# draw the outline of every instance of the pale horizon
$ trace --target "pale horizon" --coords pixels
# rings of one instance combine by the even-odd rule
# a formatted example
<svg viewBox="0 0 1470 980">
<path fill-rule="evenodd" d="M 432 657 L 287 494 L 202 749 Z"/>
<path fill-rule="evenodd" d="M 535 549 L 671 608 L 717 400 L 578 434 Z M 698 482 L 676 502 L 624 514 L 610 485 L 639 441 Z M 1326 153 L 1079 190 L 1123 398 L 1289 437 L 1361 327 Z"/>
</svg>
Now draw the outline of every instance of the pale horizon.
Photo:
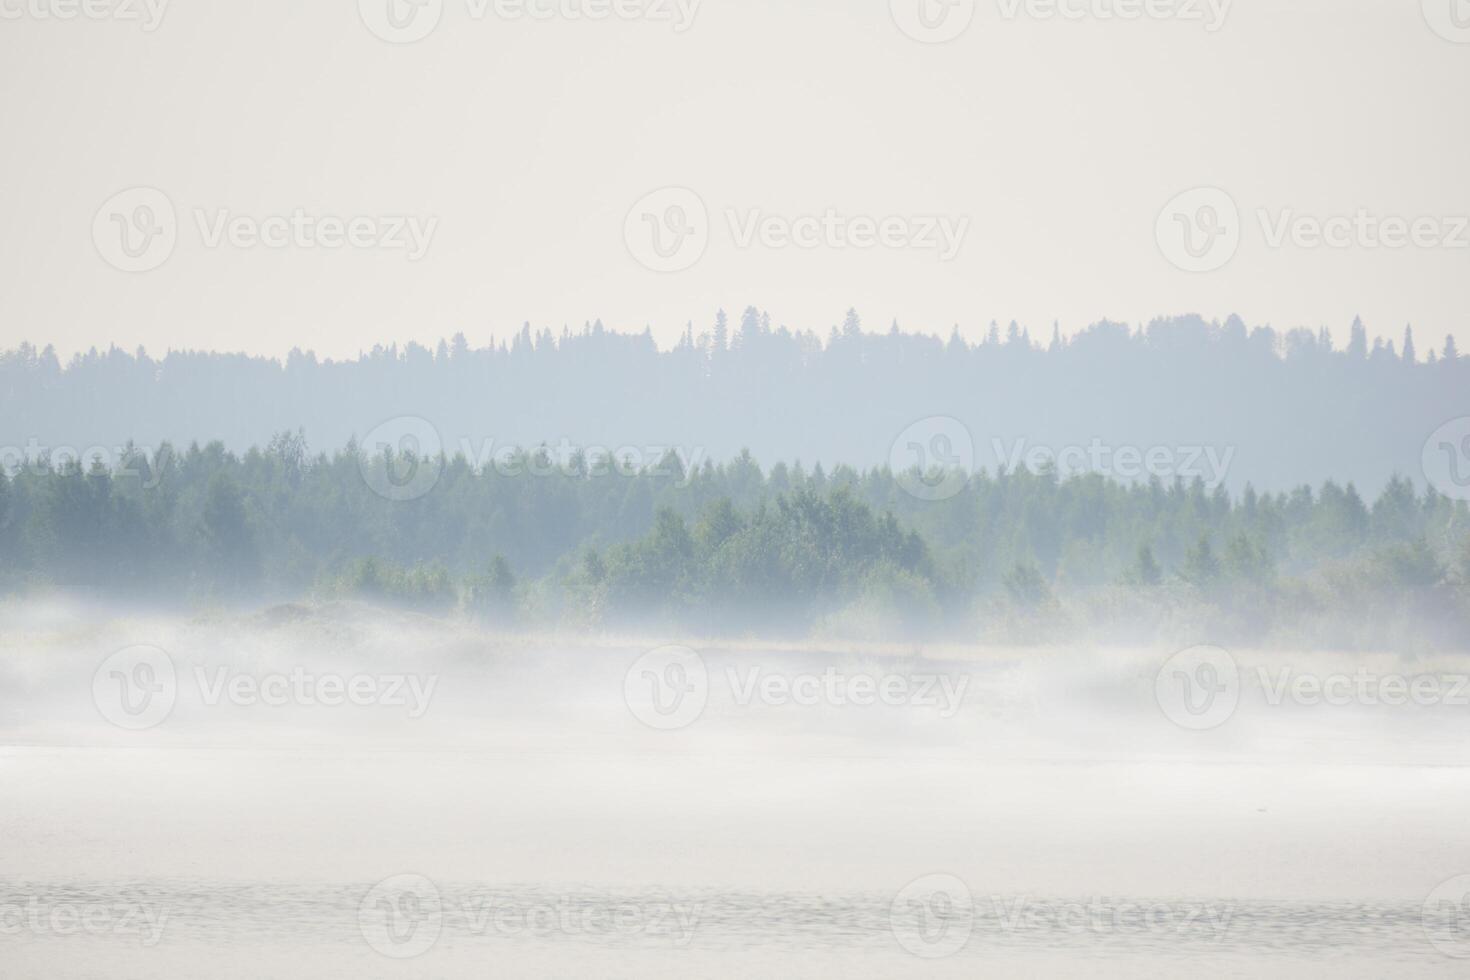
<svg viewBox="0 0 1470 980">
<path fill-rule="evenodd" d="M 992 319 L 1048 334 L 1055 319 L 1068 335 L 1103 318 L 1136 324 L 1182 312 L 1286 329 L 1328 327 L 1340 346 L 1354 316 L 1396 344 L 1409 323 L 1423 352 L 1470 323 L 1470 305 L 1456 220 L 1469 212 L 1470 133 L 1449 104 L 1470 85 L 1470 49 L 1438 35 L 1418 3 L 1234 2 L 1213 32 L 1207 3 L 1178 5 L 1205 20 L 1041 19 L 1045 4 L 977 3 L 967 30 L 943 44 L 908 37 L 887 3 L 698 3 L 685 30 L 672 3 L 647 8 L 672 20 L 529 20 L 450 0 L 434 33 L 410 45 L 380 40 L 351 3 L 304 7 L 271 0 L 244 8 L 168 4 L 154 31 L 141 22 L 0 20 L 0 70 L 12 95 L 0 109 L 8 149 L 0 152 L 0 260 L 10 275 L 0 303 L 0 347 L 50 342 L 64 355 L 89 348 L 208 349 L 280 356 L 297 346 L 337 359 L 392 342 L 428 345 L 462 331 L 477 344 L 530 323 L 558 330 L 597 318 L 620 332 L 649 330 L 664 349 L 686 328 L 756 303 L 793 328 L 824 331 L 855 306 L 868 326 L 979 337 Z M 289 216 L 437 220 L 421 258 L 404 249 L 209 245 L 225 219 Z M 830 211 L 847 221 L 944 217 L 967 227 L 952 259 L 928 247 L 774 246 L 744 237 L 757 217 L 789 225 Z M 1184 272 L 1161 252 L 1155 221 L 1178 193 L 1220 187 L 1240 210 L 1239 252 L 1214 272 Z M 129 274 L 109 265 L 94 242 L 93 225 L 115 194 L 155 187 L 177 208 L 177 246 L 159 268 Z M 708 210 L 707 247 L 690 268 L 655 273 L 630 253 L 624 227 L 637 203 L 660 188 L 689 188 Z M 1374 220 L 1441 220 L 1438 247 L 1271 246 L 1282 218 L 1350 219 L 1361 210 Z"/>
</svg>

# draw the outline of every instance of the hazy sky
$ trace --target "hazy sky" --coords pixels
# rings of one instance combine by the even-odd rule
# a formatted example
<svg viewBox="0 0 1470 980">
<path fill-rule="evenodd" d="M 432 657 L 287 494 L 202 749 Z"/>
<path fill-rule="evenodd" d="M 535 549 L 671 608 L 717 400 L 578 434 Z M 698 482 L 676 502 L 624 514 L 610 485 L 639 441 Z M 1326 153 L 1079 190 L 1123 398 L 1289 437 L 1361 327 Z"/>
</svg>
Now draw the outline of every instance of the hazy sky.
<svg viewBox="0 0 1470 980">
<path fill-rule="evenodd" d="M 782 323 L 824 331 L 854 304 L 871 328 L 961 329 L 978 338 L 990 319 L 1019 319 L 1035 332 L 1183 312 L 1345 332 L 1354 313 L 1395 340 L 1412 320 L 1421 351 L 1453 332 L 1470 342 L 1470 229 L 1470 125 L 1470 2 L 1456 0 L 1330 0 L 1156 0 L 921 0 L 772 0 L 615 0 L 627 18 L 592 19 L 571 0 L 392 0 L 172 0 L 153 23 L 160 0 L 84 0 L 97 18 L 60 19 L 83 0 L 0 0 L 0 270 L 0 346 L 52 342 L 64 353 L 97 344 L 353 354 L 378 342 L 435 339 L 462 330 L 477 344 L 529 321 L 557 328 L 595 318 L 672 343 L 688 319 L 705 328 L 717 307 L 765 306 Z M 1321 246 L 1300 217 L 1353 219 L 1326 228 L 1346 247 Z M 1386 249 L 1395 222 L 1421 219 L 1416 244 Z M 1201 186 L 1225 191 L 1183 198 L 1189 228 L 1164 209 L 1175 196 Z M 1103 17 L 1133 8 L 1178 16 Z M 285 247 L 249 244 L 256 230 Z"/>
</svg>

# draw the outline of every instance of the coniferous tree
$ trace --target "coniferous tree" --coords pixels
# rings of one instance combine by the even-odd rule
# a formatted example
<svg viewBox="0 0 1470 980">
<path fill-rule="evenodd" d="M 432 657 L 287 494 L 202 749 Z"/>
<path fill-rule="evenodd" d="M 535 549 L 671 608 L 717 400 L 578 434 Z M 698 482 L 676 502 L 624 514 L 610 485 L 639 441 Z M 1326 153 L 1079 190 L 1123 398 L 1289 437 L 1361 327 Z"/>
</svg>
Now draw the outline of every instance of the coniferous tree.
<svg viewBox="0 0 1470 980">
<path fill-rule="evenodd" d="M 1191 547 L 1186 556 L 1182 572 L 1186 581 L 1200 589 L 1208 588 L 1218 579 L 1221 571 L 1220 563 L 1214 552 L 1207 535 L 1201 535 L 1195 545 Z"/>
<path fill-rule="evenodd" d="M 725 352 L 728 346 L 729 333 L 726 312 L 722 309 L 717 312 L 716 321 L 713 334 L 713 349 L 717 354 Z"/>
<path fill-rule="evenodd" d="M 1139 545 L 1137 553 L 1131 570 L 1130 579 L 1131 584 L 1147 587 L 1158 585 L 1162 578 L 1162 571 L 1149 544 L 1145 543 Z"/>
<path fill-rule="evenodd" d="M 1349 344 L 1346 351 L 1349 357 L 1355 360 L 1365 359 L 1368 355 L 1368 344 L 1366 328 L 1360 317 L 1355 317 L 1351 327 Z"/>
</svg>

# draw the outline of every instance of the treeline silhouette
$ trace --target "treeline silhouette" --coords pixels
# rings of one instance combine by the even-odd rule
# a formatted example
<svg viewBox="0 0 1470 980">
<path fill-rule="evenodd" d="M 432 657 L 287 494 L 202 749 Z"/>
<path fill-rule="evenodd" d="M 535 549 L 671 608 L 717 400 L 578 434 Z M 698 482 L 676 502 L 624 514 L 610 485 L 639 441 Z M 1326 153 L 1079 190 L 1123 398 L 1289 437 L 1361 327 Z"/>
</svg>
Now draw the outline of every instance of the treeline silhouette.
<svg viewBox="0 0 1470 980">
<path fill-rule="evenodd" d="M 712 633 L 826 633 L 1043 639 L 1076 630 L 1133 638 L 1175 633 L 1262 642 L 1461 645 L 1470 634 L 1470 507 L 1396 477 L 1369 503 L 1349 482 L 1277 493 L 1206 488 L 1201 480 L 1125 484 L 1096 475 L 1060 478 L 1054 470 L 964 474 L 945 500 L 916 497 L 918 472 L 777 464 L 765 470 L 748 454 L 687 469 L 674 454 L 634 472 L 580 457 L 558 462 L 543 451 L 478 469 L 462 456 L 429 461 L 349 449 L 312 454 L 299 434 L 281 433 L 263 447 L 237 456 L 219 443 L 128 455 L 111 471 L 100 460 L 33 463 L 0 478 L 0 590 L 33 594 L 53 590 L 97 598 L 199 603 L 350 597 L 481 616 L 509 628 L 603 628 L 665 623 Z M 433 463 L 438 479 L 415 499 L 393 499 L 387 477 Z"/>
<path fill-rule="evenodd" d="M 487 445 L 676 446 L 726 460 L 747 447 L 761 460 L 869 466 L 887 462 L 897 436 L 919 419 L 945 415 L 963 421 L 974 438 L 974 467 L 1015 466 L 1017 450 L 1085 446 L 1096 440 L 1113 447 L 1210 447 L 1231 462 L 1223 477 L 1229 487 L 1281 490 L 1333 476 L 1376 494 L 1394 473 L 1419 473 L 1419 453 L 1430 434 L 1447 421 L 1470 414 L 1470 363 L 1449 339 L 1442 350 L 1420 351 L 1407 328 L 1401 341 L 1370 341 L 1365 325 L 1355 321 L 1348 346 L 1335 350 L 1327 330 L 1248 328 L 1238 317 L 1211 323 L 1196 317 L 1163 318 L 1139 328 L 1103 321 L 1067 339 L 1058 331 L 992 324 L 983 337 L 864 330 L 856 311 L 828 333 L 786 329 L 752 306 L 732 321 L 722 313 L 701 330 L 691 324 L 673 349 L 659 350 L 649 333 L 611 332 L 599 322 L 575 331 L 530 328 L 477 348 L 462 333 L 436 346 L 377 347 L 353 360 L 332 361 L 295 349 L 283 360 L 226 353 L 90 351 L 62 364 L 52 350 L 25 345 L 0 355 L 0 448 L 35 455 L 49 448 L 219 441 L 239 453 L 280 431 L 303 429 L 315 445 L 340 447 L 398 416 L 423 417 L 436 427 L 448 452 Z"/>
</svg>

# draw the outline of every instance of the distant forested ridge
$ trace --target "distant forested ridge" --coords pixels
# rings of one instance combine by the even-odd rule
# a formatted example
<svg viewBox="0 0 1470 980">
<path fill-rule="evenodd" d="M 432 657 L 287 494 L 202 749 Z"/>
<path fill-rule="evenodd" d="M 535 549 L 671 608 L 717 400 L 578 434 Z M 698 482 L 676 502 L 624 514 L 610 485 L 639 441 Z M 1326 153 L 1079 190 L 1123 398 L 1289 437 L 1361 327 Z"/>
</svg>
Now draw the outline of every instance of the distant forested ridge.
<svg viewBox="0 0 1470 980">
<path fill-rule="evenodd" d="M 1470 506 L 1396 477 L 1372 499 L 1337 481 L 1280 493 L 1207 489 L 1201 480 L 1126 484 L 1094 475 L 1063 479 L 1053 471 L 960 475 L 944 499 L 921 499 L 908 475 L 885 468 L 760 465 L 748 454 L 687 469 L 674 454 L 635 471 L 579 457 L 558 465 L 541 452 L 477 469 L 464 457 L 425 460 L 346 449 L 313 454 L 299 434 L 281 433 L 264 447 L 236 455 L 219 443 L 128 455 L 111 471 L 99 461 L 30 464 L 0 478 L 0 593 L 45 593 L 205 604 L 347 597 L 474 615 L 509 628 L 594 629 L 665 625 L 707 633 L 1042 639 L 1086 631 L 1086 636 L 1353 645 L 1465 646 L 1470 634 Z M 435 481 L 397 500 L 387 473 L 413 473 L 431 463 Z"/>
<path fill-rule="evenodd" d="M 964 424 L 973 440 L 973 468 L 1013 468 L 1028 450 L 1087 446 L 1212 453 L 1230 489 L 1285 490 L 1332 477 L 1376 494 L 1395 473 L 1419 474 L 1421 450 L 1431 433 L 1449 420 L 1470 415 L 1470 365 L 1451 341 L 1441 350 L 1416 350 L 1410 329 L 1396 342 L 1371 342 L 1364 324 L 1354 323 L 1348 347 L 1335 350 L 1326 330 L 1249 328 L 1237 318 L 1212 324 L 1195 317 L 1160 319 L 1140 329 L 1103 321 L 1065 340 L 1052 326 L 1034 332 L 1017 324 L 951 336 L 865 331 L 855 311 L 825 336 L 778 326 L 754 307 L 738 317 L 690 327 L 675 348 L 659 351 L 649 333 L 619 333 L 597 324 L 557 333 L 527 326 L 506 340 L 457 335 L 432 350 L 416 344 L 375 349 L 351 361 L 325 361 L 297 349 L 281 360 L 219 353 L 92 351 L 61 364 L 52 352 L 27 345 L 0 355 L 0 447 L 34 453 L 50 449 L 220 442 L 239 454 L 283 431 L 303 431 L 314 446 L 341 447 L 397 417 L 423 418 L 437 428 L 446 452 L 515 445 L 676 447 L 714 459 L 730 459 L 747 447 L 761 461 L 870 467 L 891 460 L 896 438 L 919 419 L 950 416 Z"/>
</svg>

